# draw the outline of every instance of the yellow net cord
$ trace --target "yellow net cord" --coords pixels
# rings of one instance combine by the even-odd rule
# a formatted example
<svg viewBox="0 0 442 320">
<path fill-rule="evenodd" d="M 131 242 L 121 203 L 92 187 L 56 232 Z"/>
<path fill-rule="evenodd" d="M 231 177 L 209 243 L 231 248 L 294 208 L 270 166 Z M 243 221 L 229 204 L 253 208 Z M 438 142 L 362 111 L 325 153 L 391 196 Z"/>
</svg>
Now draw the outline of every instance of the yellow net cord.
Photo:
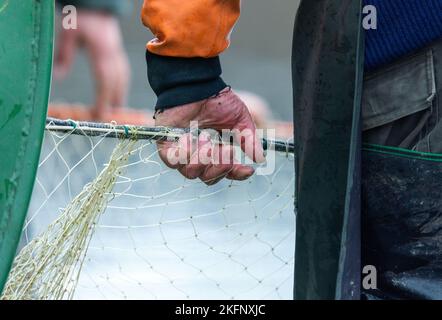
<svg viewBox="0 0 442 320">
<path fill-rule="evenodd" d="M 135 140 L 125 139 L 119 141 L 113 152 L 109 162 L 94 181 L 86 185 L 83 189 L 65 208 L 59 218 L 52 223 L 45 231 L 23 248 L 15 259 L 12 270 L 2 296 L 1 300 L 51 300 L 72 299 L 74 294 L 89 244 L 99 219 L 105 210 L 116 181 L 127 163 L 136 143 Z"/>
</svg>

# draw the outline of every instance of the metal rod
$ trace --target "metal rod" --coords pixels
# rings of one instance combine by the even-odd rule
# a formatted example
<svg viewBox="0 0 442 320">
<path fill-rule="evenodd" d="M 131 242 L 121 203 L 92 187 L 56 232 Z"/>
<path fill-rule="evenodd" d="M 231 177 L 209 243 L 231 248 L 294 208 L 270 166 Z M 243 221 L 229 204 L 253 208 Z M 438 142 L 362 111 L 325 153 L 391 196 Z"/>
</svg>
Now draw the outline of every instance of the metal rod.
<svg viewBox="0 0 442 320">
<path fill-rule="evenodd" d="M 103 136 L 111 138 L 126 138 L 130 137 L 135 139 L 142 140 L 160 141 L 169 139 L 178 140 L 181 136 L 190 132 L 190 129 L 163 127 L 150 127 L 123 125 L 119 125 L 110 123 L 100 123 L 81 121 L 79 122 L 71 120 L 62 120 L 54 118 L 47 118 L 46 123 L 46 131 L 67 133 L 85 136 Z M 289 154 L 294 154 L 294 143 L 289 141 L 266 139 L 262 139 L 264 150 L 272 150 Z"/>
</svg>

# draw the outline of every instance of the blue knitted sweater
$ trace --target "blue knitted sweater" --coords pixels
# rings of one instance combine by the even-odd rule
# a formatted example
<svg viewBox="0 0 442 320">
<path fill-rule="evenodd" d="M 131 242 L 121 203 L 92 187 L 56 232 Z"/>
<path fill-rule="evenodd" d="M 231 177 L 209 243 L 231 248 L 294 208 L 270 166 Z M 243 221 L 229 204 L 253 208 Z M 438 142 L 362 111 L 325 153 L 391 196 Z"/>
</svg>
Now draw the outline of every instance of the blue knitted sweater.
<svg viewBox="0 0 442 320">
<path fill-rule="evenodd" d="M 366 55 L 365 65 L 366 69 L 373 69 L 403 56 L 413 51 L 426 46 L 435 40 L 442 37 L 442 0 L 364 0 L 365 5 L 374 5 L 377 9 L 378 20 L 377 30 L 370 30 L 366 31 Z"/>
</svg>

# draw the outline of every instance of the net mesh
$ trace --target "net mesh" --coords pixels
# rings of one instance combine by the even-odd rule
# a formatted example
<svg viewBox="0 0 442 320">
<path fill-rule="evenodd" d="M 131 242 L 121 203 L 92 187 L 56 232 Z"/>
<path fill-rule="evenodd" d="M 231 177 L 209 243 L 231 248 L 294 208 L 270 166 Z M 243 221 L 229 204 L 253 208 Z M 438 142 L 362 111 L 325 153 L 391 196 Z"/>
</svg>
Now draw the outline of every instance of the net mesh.
<svg viewBox="0 0 442 320">
<path fill-rule="evenodd" d="M 77 283 L 87 251 L 89 242 L 94 233 L 96 224 L 105 208 L 116 181 L 116 177 L 122 173 L 122 169 L 127 162 L 135 142 L 130 140 L 124 140 L 119 142 L 112 155 L 108 164 L 93 182 L 87 184 L 83 189 L 67 206 L 59 217 L 41 234 L 24 247 L 16 258 L 5 289 L 2 298 L 12 300 L 34 299 L 57 300 L 73 298 Z"/>
<path fill-rule="evenodd" d="M 291 299 L 293 290 L 295 227 L 294 202 L 294 166 L 292 153 L 277 153 L 276 168 L 272 175 L 256 176 L 245 182 L 225 181 L 210 187 L 196 180 L 187 180 L 175 171 L 167 168 L 159 159 L 155 142 L 146 140 L 134 142 L 129 157 L 117 174 L 113 189 L 104 191 L 107 206 L 103 214 L 99 216 L 88 243 L 81 269 L 71 294 L 62 298 L 85 299 Z M 77 195 L 106 168 L 119 141 L 105 133 L 98 136 L 84 136 L 46 131 L 38 173 L 21 243 L 22 248 L 45 232 L 52 223 L 58 219 Z M 38 260 L 38 256 L 30 254 L 29 259 Z"/>
</svg>

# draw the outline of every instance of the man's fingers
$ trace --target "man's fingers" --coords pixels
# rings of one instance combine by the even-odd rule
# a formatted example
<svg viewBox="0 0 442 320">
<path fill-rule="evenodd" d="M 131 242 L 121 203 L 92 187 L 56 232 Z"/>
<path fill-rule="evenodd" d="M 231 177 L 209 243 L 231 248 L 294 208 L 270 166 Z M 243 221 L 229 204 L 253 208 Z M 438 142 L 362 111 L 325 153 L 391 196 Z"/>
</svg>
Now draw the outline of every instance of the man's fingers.
<svg viewBox="0 0 442 320">
<path fill-rule="evenodd" d="M 241 181 L 247 180 L 249 178 L 253 175 L 255 171 L 252 167 L 237 164 L 235 165 L 234 165 L 232 169 L 226 177 L 227 179 Z"/>
<path fill-rule="evenodd" d="M 207 165 L 211 163 L 211 159 L 210 158 L 212 150 L 212 146 L 210 138 L 207 134 L 201 134 L 196 139 L 192 133 L 188 133 L 181 136 L 178 141 L 161 141 L 157 142 L 160 157 L 167 166 L 173 169 L 176 169 L 191 165 L 193 166 L 187 169 L 192 176 L 195 171 L 200 172 L 202 170 L 197 167 L 200 165 Z M 183 175 L 186 170 L 183 170 Z"/>
<path fill-rule="evenodd" d="M 193 152 L 190 156 L 190 162 L 181 168 L 179 170 L 181 174 L 190 179 L 194 179 L 198 178 L 203 175 L 206 169 L 212 162 L 212 154 L 213 150 L 212 143 L 209 137 L 203 134 L 198 137 L 198 150 Z"/>
<path fill-rule="evenodd" d="M 157 144 L 159 151 L 159 155 L 161 159 L 169 168 L 173 169 L 177 169 L 181 168 L 190 163 L 190 161 L 192 154 L 192 138 L 191 134 L 182 135 L 179 141 L 158 141 Z"/>
<path fill-rule="evenodd" d="M 261 138 L 257 135 L 256 128 L 251 116 L 245 106 L 244 110 L 240 121 L 235 125 L 233 129 L 233 133 L 238 144 L 240 144 L 241 148 L 245 154 L 255 162 L 257 163 L 261 163 L 265 162 L 264 150 L 262 145 Z"/>
<path fill-rule="evenodd" d="M 201 181 L 208 185 L 213 185 L 224 179 L 229 173 L 232 169 L 233 165 L 231 164 L 228 164 L 224 165 L 209 165 L 204 172 L 200 177 Z"/>
<path fill-rule="evenodd" d="M 190 165 L 185 168 L 180 170 L 181 172 L 185 171 L 184 176 L 194 178 L 200 173 L 199 178 L 208 185 L 214 185 L 226 177 L 232 180 L 238 180 L 240 181 L 245 180 L 254 174 L 254 169 L 250 167 L 238 164 L 235 164 L 234 153 L 234 149 L 232 146 L 209 143 L 200 148 L 199 157 L 199 165 Z M 205 164 L 210 161 L 209 165 Z"/>
<path fill-rule="evenodd" d="M 215 144 L 212 150 L 212 155 L 218 155 L 218 157 L 212 157 L 212 164 L 206 167 L 206 169 L 200 177 L 201 180 L 208 185 L 213 185 L 226 178 L 233 180 L 237 180 L 241 181 L 247 179 L 254 174 L 254 169 L 250 167 L 234 163 L 234 147 L 226 145 L 221 145 Z"/>
<path fill-rule="evenodd" d="M 177 154 L 178 150 L 177 144 L 175 142 L 165 141 L 158 141 L 157 144 L 158 152 L 159 156 L 166 166 L 167 166 L 172 169 L 177 169 L 181 167 L 182 166 L 178 163 L 180 162 L 175 163 L 169 162 L 169 153 L 173 153 Z"/>
<path fill-rule="evenodd" d="M 164 141 L 158 142 L 159 153 L 160 157 L 169 168 L 176 169 L 184 176 L 189 179 L 194 179 L 199 178 L 205 183 L 209 185 L 215 184 L 226 177 L 232 180 L 244 180 L 250 177 L 254 173 L 254 169 L 250 167 L 237 164 L 234 161 L 234 147 L 227 145 L 222 145 L 212 142 L 208 134 L 201 134 L 198 138 L 197 147 L 193 136 L 189 133 L 181 137 L 178 142 Z"/>
</svg>

